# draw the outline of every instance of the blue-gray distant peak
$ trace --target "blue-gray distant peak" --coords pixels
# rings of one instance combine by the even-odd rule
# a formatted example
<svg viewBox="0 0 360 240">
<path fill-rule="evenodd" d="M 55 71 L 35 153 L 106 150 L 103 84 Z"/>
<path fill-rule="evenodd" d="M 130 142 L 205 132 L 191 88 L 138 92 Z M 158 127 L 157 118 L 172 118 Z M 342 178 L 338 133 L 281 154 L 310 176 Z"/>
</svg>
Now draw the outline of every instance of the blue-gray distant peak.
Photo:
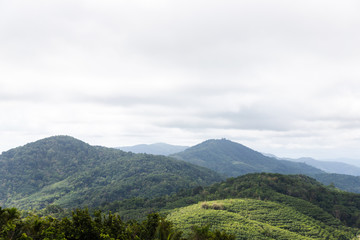
<svg viewBox="0 0 360 240">
<path fill-rule="evenodd" d="M 163 143 L 155 143 L 153 144 L 142 144 L 131 146 L 118 147 L 118 149 L 129 152 L 138 153 L 144 153 L 158 155 L 165 155 L 165 156 L 183 151 L 188 148 L 188 146 L 184 146 L 174 145 Z"/>
</svg>

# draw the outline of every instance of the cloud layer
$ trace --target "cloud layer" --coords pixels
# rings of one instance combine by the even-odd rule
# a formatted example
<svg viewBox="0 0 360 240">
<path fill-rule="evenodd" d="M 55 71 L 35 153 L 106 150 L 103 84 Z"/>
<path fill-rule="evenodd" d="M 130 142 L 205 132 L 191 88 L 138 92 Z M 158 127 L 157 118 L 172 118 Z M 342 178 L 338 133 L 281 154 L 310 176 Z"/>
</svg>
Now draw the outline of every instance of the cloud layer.
<svg viewBox="0 0 360 240">
<path fill-rule="evenodd" d="M 32 1 L 17 0 L 0 3 L 0 147 L 3 151 L 49 135 L 66 134 L 80 138 L 93 144 L 115 146 L 157 142 L 191 145 L 206 139 L 225 137 L 242 143 L 261 151 L 274 153 L 283 156 L 312 156 L 321 158 L 344 157 L 360 158 L 358 147 L 360 130 L 360 47 L 360 21 L 358 1 L 303 1 L 299 2 L 279 1 L 156 1 Z"/>
</svg>

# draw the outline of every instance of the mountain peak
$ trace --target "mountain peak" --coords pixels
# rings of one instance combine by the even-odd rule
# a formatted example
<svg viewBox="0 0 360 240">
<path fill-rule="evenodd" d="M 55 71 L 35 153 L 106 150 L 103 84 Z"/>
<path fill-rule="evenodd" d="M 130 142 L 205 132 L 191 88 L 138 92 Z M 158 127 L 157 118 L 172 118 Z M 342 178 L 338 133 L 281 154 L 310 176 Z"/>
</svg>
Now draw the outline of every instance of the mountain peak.
<svg viewBox="0 0 360 240">
<path fill-rule="evenodd" d="M 266 156 L 243 145 L 223 138 L 224 139 L 211 139 L 189 148 L 182 152 L 172 155 L 173 157 L 205 167 L 209 168 L 230 177 L 234 177 L 248 173 L 259 172 L 271 172 L 289 174 L 295 174 L 302 173 L 306 174 L 313 173 L 319 173 L 323 171 L 309 166 L 303 163 L 295 163 L 288 161 L 282 161 Z"/>
<path fill-rule="evenodd" d="M 221 146 L 233 146 L 245 148 L 250 150 L 255 151 L 239 143 L 229 140 L 225 138 L 220 138 L 222 139 L 212 139 L 206 140 L 203 142 L 193 147 L 204 145 Z"/>
<path fill-rule="evenodd" d="M 32 143 L 30 143 L 28 144 L 41 143 L 47 142 L 55 144 L 63 144 L 67 142 L 75 143 L 80 144 L 84 144 L 88 145 L 88 144 L 82 141 L 71 136 L 65 135 L 57 135 L 49 137 L 42 139 L 41 139 Z"/>
<path fill-rule="evenodd" d="M 62 135 L 56 135 L 58 136 L 53 136 L 35 141 L 27 144 L 23 146 L 15 148 L 3 153 L 4 156 L 8 156 L 16 152 L 18 154 L 30 155 L 35 153 L 38 154 L 44 154 L 49 151 L 63 152 L 63 154 L 68 154 L 71 152 L 77 152 L 92 148 L 90 145 L 80 140 L 70 136 Z"/>
<path fill-rule="evenodd" d="M 98 204 L 102 202 L 141 196 L 148 197 L 164 194 L 171 194 L 183 188 L 213 183 L 224 179 L 218 173 L 204 168 L 163 156 L 126 153 L 120 150 L 109 148 L 92 146 L 73 137 L 60 135 L 46 138 L 8 151 L 0 155 L 0 185 L 4 187 L 0 188 L 0 205 L 9 204 L 18 204 L 22 206 L 44 206 L 49 203 L 54 203 L 69 207 L 71 202 L 75 204 Z M 15 196 L 21 196 L 21 200 L 15 200 Z M 62 192 L 55 196 L 53 191 Z"/>
</svg>

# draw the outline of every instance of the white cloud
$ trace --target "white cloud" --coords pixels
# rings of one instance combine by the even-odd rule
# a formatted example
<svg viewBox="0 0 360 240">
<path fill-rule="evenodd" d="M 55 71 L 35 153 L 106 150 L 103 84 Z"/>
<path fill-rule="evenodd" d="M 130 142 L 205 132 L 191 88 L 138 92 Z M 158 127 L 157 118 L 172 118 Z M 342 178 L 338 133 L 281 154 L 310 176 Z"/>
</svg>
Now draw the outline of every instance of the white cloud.
<svg viewBox="0 0 360 240">
<path fill-rule="evenodd" d="M 280 155 L 328 157 L 342 154 L 346 157 L 360 158 L 360 153 L 355 147 L 358 143 L 360 101 L 358 94 L 360 87 L 360 62 L 359 3 L 355 1 L 340 2 L 336 1 L 204 1 L 200 0 L 175 2 L 159 1 L 30 1 L 0 1 L 0 143 L 0 152 L 55 133 L 72 135 L 94 144 L 114 146 L 164 141 L 169 143 L 190 145 L 206 139 L 226 137 L 263 151 L 273 152 Z"/>
</svg>

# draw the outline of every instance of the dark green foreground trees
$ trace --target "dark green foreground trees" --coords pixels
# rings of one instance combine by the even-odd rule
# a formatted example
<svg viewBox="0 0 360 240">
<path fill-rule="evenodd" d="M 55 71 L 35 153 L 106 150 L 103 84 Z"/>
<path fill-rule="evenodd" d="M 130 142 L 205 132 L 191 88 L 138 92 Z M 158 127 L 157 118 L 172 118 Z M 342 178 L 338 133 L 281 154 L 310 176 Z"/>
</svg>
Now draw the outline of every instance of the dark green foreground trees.
<svg viewBox="0 0 360 240">
<path fill-rule="evenodd" d="M 15 208 L 7 209 L 0 208 L 0 240 L 14 239 L 25 240 L 133 240 L 176 240 L 185 239 L 180 231 L 176 230 L 171 222 L 162 217 L 156 213 L 148 215 L 146 220 L 140 223 L 136 221 L 123 222 L 119 216 L 110 213 L 106 215 L 96 211 L 93 218 L 87 209 L 83 210 L 78 209 L 72 212 L 72 218 L 64 218 L 60 220 L 50 217 L 41 218 L 35 215 L 30 215 L 24 218 L 20 218 L 20 214 Z M 219 231 L 211 232 L 208 226 L 203 227 L 194 227 L 189 239 L 203 240 L 208 239 L 213 240 L 218 239 L 228 240 L 235 239 L 235 237 Z"/>
</svg>

